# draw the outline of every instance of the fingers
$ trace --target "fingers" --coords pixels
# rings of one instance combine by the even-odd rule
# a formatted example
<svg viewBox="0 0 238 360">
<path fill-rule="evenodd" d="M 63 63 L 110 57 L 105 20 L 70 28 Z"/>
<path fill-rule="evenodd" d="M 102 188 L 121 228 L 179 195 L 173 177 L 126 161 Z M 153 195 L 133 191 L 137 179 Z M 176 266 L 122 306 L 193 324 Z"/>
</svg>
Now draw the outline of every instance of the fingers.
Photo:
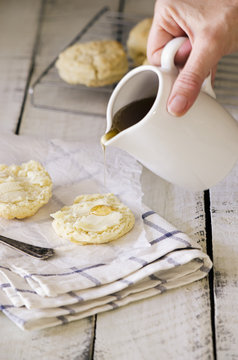
<svg viewBox="0 0 238 360">
<path fill-rule="evenodd" d="M 209 44 L 207 43 L 203 46 L 201 46 L 201 42 L 196 41 L 193 46 L 192 50 L 188 59 L 184 67 L 178 76 L 173 86 L 167 105 L 168 112 L 176 116 L 180 116 L 186 113 L 193 104 L 199 94 L 202 83 L 216 63 L 218 57 L 216 53 L 209 48 Z"/>
<path fill-rule="evenodd" d="M 214 37 L 214 31 L 205 32 L 204 27 L 198 30 L 194 33 L 188 31 L 192 40 L 192 46 L 189 39 L 180 47 L 175 56 L 175 63 L 181 70 L 175 82 L 168 101 L 167 106 L 168 111 L 173 115 L 180 116 L 186 113 L 193 104 L 199 94 L 202 83 L 209 73 L 211 69 L 213 70 L 221 56 L 222 50 L 217 48 L 216 36 Z M 167 11 L 162 7 L 160 11 L 156 11 L 153 21 L 148 39 L 147 50 L 147 56 L 150 64 L 159 66 L 161 63 L 161 54 L 164 47 L 172 38 L 185 35 L 184 31 L 177 23 L 184 24 L 176 18 L 178 12 L 174 11 Z M 212 79 L 214 80 L 215 71 L 212 71 Z"/>
<path fill-rule="evenodd" d="M 153 33 L 153 31 L 149 34 L 151 34 L 148 39 L 147 53 L 147 57 L 149 61 L 149 63 L 156 66 L 160 66 L 161 64 L 161 55 L 164 47 L 167 43 L 169 41 L 173 39 L 173 36 L 169 34 L 162 29 L 161 29 L 155 33 L 158 37 L 162 36 L 162 40 L 158 41 L 157 42 L 156 37 Z M 189 38 L 182 45 L 177 52 L 175 56 L 175 60 L 174 61 L 177 66 L 184 66 L 188 58 L 192 48 Z M 168 41 L 166 40 L 169 39 Z"/>
<path fill-rule="evenodd" d="M 160 11 L 156 12 L 154 17 L 148 38 L 147 47 L 147 57 L 150 63 L 154 65 L 159 66 L 160 64 L 161 54 L 164 47 L 167 43 L 175 37 L 184 36 L 185 34 L 184 32 L 175 21 L 168 12 L 166 12 L 165 8 L 161 8 Z M 185 46 L 184 50 L 187 47 Z"/>
<path fill-rule="evenodd" d="M 148 37 L 147 50 L 147 57 L 149 61 L 149 63 L 158 66 L 161 64 L 160 59 L 161 59 L 161 55 L 163 48 L 173 37 L 172 35 L 167 32 L 159 26 L 157 26 L 155 20 L 154 20 Z"/>
<path fill-rule="evenodd" d="M 178 66 L 184 66 L 188 58 L 192 48 L 191 44 L 189 39 L 187 39 L 182 45 L 177 52 L 175 56 L 175 64 Z"/>
</svg>

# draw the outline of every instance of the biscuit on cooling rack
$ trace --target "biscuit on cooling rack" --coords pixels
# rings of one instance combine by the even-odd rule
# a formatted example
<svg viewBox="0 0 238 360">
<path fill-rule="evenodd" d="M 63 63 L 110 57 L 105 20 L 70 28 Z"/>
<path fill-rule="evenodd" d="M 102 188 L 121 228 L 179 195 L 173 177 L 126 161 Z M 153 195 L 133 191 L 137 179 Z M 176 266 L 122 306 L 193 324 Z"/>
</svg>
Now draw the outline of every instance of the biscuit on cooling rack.
<svg viewBox="0 0 238 360">
<path fill-rule="evenodd" d="M 133 61 L 135 66 L 136 66 L 142 65 L 146 58 L 147 46 L 147 42 L 149 33 L 152 23 L 152 18 L 146 18 L 135 25 L 131 30 L 128 37 L 127 44 L 128 53 L 129 55 Z"/>
<path fill-rule="evenodd" d="M 113 194 L 109 193 L 110 194 L 91 194 L 78 196 L 74 201 L 73 205 L 64 207 L 59 211 L 51 215 L 54 219 L 52 224 L 55 231 L 59 236 L 82 245 L 106 243 L 119 238 L 128 232 L 133 228 L 135 221 L 134 215 L 128 207 L 121 203 L 117 197 Z"/>
<path fill-rule="evenodd" d="M 52 184 L 51 178 L 42 165 L 36 161 L 32 160 L 28 162 L 18 165 L 12 165 L 8 166 L 0 163 L 0 216 L 9 219 L 15 218 L 20 219 L 34 215 L 38 209 L 48 202 L 51 196 Z"/>
<path fill-rule="evenodd" d="M 125 51 L 124 50 L 122 44 L 114 40 L 100 40 L 98 41 L 94 41 L 83 43 L 78 43 L 68 48 L 59 55 L 56 65 L 60 76 L 63 80 L 70 84 L 83 84 L 90 87 L 98 87 L 115 83 L 121 79 L 128 69 L 128 63 Z"/>
</svg>

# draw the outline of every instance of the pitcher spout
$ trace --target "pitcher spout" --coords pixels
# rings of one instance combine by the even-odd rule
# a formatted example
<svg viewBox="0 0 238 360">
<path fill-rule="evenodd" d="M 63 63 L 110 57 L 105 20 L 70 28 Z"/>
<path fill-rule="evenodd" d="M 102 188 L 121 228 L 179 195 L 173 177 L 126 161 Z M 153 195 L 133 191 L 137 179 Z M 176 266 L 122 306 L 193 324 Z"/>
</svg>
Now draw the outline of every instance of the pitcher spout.
<svg viewBox="0 0 238 360">
<path fill-rule="evenodd" d="M 108 141 L 115 137 L 119 132 L 119 130 L 114 128 L 114 130 L 112 127 L 112 129 L 105 133 L 101 138 L 101 144 L 104 148 L 107 145 Z"/>
<path fill-rule="evenodd" d="M 132 138 L 137 137 L 137 133 L 140 127 L 144 127 L 147 122 L 150 118 L 150 115 L 153 111 L 156 99 L 160 97 L 161 86 L 159 86 L 160 80 L 160 71 L 156 68 L 149 65 L 138 67 L 126 75 L 120 82 L 115 89 L 109 101 L 107 109 L 107 125 L 106 132 L 101 139 L 101 143 L 104 147 L 109 145 L 113 145 L 124 149 L 128 151 L 128 143 L 134 142 Z"/>
</svg>

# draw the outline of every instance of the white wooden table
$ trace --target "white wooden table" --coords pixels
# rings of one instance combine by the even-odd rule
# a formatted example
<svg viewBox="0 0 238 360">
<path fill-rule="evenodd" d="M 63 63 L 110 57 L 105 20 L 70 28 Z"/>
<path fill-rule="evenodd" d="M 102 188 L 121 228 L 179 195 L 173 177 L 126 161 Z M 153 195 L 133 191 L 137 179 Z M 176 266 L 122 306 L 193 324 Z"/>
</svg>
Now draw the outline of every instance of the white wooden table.
<svg viewBox="0 0 238 360">
<path fill-rule="evenodd" d="M 214 268 L 205 279 L 175 290 L 105 313 L 61 326 L 37 332 L 23 332 L 1 313 L 0 316 L 0 360 L 57 359 L 96 359 L 100 360 L 181 359 L 238 359 L 238 319 L 237 315 L 238 291 L 238 170 L 237 166 L 226 179 L 209 191 L 197 193 L 186 191 L 171 185 L 144 169 L 142 179 L 145 203 L 198 242 L 213 260 Z M 108 5 L 112 11 L 120 11 L 125 14 L 152 15 L 154 2 L 150 0 L 96 0 L 0 0 L 0 132 L 14 133 L 47 138 L 62 138 L 66 140 L 82 140 L 88 137 L 97 142 L 105 129 L 105 117 L 84 116 L 75 113 L 36 107 L 31 104 L 29 92 L 29 88 L 46 67 L 102 7 Z M 235 55 L 231 63 L 224 62 L 221 72 L 233 78 L 233 102 L 227 100 L 228 108 L 238 119 L 238 99 L 234 99 L 234 92 L 237 96 L 238 79 L 235 81 L 232 71 L 237 68 L 238 60 Z M 218 89 L 223 80 L 218 71 L 217 90 L 222 98 L 222 92 Z"/>
</svg>

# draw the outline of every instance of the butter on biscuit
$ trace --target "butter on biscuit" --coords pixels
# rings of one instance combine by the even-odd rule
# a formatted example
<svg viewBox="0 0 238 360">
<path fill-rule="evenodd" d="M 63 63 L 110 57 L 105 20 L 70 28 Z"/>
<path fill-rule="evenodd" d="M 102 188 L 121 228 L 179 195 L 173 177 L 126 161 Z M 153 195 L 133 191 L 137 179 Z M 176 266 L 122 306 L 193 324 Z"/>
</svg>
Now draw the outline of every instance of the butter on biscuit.
<svg viewBox="0 0 238 360">
<path fill-rule="evenodd" d="M 128 232 L 133 228 L 135 221 L 134 215 L 128 207 L 120 202 L 118 198 L 113 194 L 109 193 L 110 194 L 96 194 L 82 195 L 77 197 L 72 205 L 63 207 L 61 210 L 51 215 L 54 219 L 52 224 L 55 231 L 59 236 L 82 245 L 91 244 L 99 244 L 106 243 L 119 238 Z"/>
<path fill-rule="evenodd" d="M 52 195 L 51 191 L 52 189 L 52 182 L 50 176 L 41 164 L 37 161 L 31 160 L 32 161 L 18 165 L 12 165 L 8 166 L 4 164 L 0 164 L 0 216 L 1 216 L 7 219 L 11 219 L 15 218 L 20 219 L 34 215 L 40 207 L 47 203 Z"/>
</svg>

